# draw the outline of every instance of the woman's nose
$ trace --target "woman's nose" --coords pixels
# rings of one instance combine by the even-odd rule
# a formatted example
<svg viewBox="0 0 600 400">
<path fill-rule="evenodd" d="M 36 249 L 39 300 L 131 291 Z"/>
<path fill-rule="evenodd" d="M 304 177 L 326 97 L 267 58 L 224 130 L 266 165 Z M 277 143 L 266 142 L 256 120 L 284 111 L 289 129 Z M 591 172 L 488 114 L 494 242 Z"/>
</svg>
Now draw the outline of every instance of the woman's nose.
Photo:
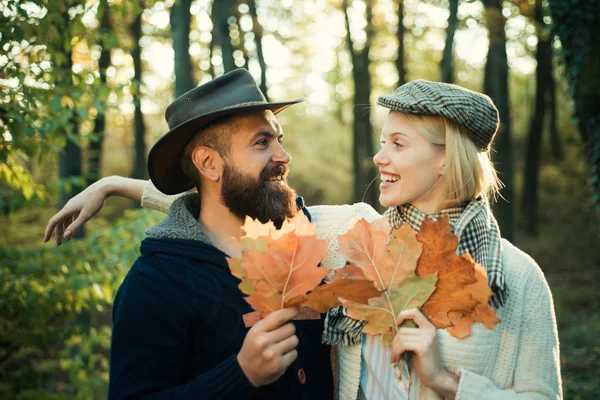
<svg viewBox="0 0 600 400">
<path fill-rule="evenodd" d="M 374 163 L 379 166 L 384 165 L 388 163 L 387 158 L 384 153 L 384 148 L 380 149 L 378 153 L 377 152 L 373 158 Z"/>
</svg>

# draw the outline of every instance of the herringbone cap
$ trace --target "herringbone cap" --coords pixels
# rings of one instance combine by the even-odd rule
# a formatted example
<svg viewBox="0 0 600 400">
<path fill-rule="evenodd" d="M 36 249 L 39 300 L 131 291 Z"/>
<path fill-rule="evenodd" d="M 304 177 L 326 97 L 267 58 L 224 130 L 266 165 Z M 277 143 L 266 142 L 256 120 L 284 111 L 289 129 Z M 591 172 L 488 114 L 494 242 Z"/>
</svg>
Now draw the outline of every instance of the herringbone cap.
<svg viewBox="0 0 600 400">
<path fill-rule="evenodd" d="M 401 86 L 391 94 L 380 96 L 377 103 L 382 106 L 397 111 L 414 114 L 441 116 L 449 119 L 462 126 L 478 148 L 483 151 L 487 151 L 499 127 L 499 113 L 493 102 L 488 96 L 451 84 L 421 80 L 415 80 Z"/>
</svg>

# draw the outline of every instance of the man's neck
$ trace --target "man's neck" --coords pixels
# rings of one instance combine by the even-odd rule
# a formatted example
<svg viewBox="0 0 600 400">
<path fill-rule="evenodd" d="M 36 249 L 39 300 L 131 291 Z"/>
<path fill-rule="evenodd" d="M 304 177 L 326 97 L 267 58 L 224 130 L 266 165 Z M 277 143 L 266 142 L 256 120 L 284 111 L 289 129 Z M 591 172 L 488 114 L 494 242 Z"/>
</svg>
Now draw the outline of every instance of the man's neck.
<svg viewBox="0 0 600 400">
<path fill-rule="evenodd" d="M 240 219 L 236 217 L 221 203 L 220 199 L 204 193 L 201 197 L 201 205 L 198 220 L 203 226 L 213 245 L 231 257 L 240 257 L 242 249 L 239 243 L 242 232 L 241 227 L 243 223 Z"/>
</svg>

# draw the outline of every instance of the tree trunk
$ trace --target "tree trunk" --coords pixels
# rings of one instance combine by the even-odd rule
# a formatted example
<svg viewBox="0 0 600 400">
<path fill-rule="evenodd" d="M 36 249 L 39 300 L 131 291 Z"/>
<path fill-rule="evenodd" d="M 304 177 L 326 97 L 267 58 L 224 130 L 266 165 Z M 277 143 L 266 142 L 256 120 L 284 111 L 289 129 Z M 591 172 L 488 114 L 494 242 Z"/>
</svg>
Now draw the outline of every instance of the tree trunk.
<svg viewBox="0 0 600 400">
<path fill-rule="evenodd" d="M 371 80 L 369 70 L 369 51 L 373 35 L 372 16 L 372 0 L 366 0 L 366 42 L 362 50 L 356 50 L 350 34 L 350 29 L 348 13 L 348 0 L 343 0 L 343 7 L 347 32 L 347 43 L 353 65 L 354 100 L 353 105 L 353 136 L 354 200 L 356 202 L 364 201 L 375 207 L 378 201 L 378 191 L 377 186 L 373 185 L 376 175 L 372 159 L 374 154 L 373 139 L 373 130 L 370 119 L 370 108 Z"/>
<path fill-rule="evenodd" d="M 446 38 L 441 65 L 441 78 L 442 82 L 450 83 L 454 83 L 453 56 L 453 51 L 454 39 L 458 23 L 458 10 L 459 0 L 449 0 L 449 10 L 450 12 L 448 21 L 448 25 L 446 33 Z"/>
<path fill-rule="evenodd" d="M 73 116 L 68 122 L 63 134 L 67 137 L 65 148 L 59 155 L 59 178 L 61 182 L 59 196 L 59 208 L 64 207 L 70 198 L 76 195 L 83 189 L 81 185 L 75 184 L 70 179 L 82 176 L 82 151 L 80 145 L 71 139 L 68 134 L 79 135 L 77 122 Z M 72 87 L 73 83 L 72 74 L 72 68 L 73 64 L 72 59 L 73 54 L 70 40 L 65 40 L 65 58 L 64 64 L 59 66 L 60 72 L 64 80 L 62 83 L 65 88 Z M 84 235 L 84 230 L 81 229 L 72 237 L 81 239 Z M 62 32 L 68 34 L 68 32 Z"/>
<path fill-rule="evenodd" d="M 193 70 L 191 58 L 189 51 L 190 44 L 189 39 L 191 19 L 190 8 L 192 0 L 177 0 L 172 7 L 170 17 L 171 33 L 173 45 L 175 63 L 175 95 L 178 97 L 195 87 L 193 75 Z"/>
<path fill-rule="evenodd" d="M 267 81 L 266 74 L 267 68 L 264 56 L 262 42 L 263 33 L 263 29 L 258 19 L 256 4 L 255 0 L 248 0 L 249 11 L 253 21 L 253 32 L 255 36 L 255 39 L 257 55 L 258 60 L 261 70 L 260 88 L 268 102 L 269 98 L 267 92 Z"/>
<path fill-rule="evenodd" d="M 591 165 L 591 177 L 590 181 L 594 189 L 594 200 L 596 204 L 597 210 L 600 210 L 600 47 L 596 44 L 592 44 L 586 57 L 586 61 L 582 62 L 582 66 L 578 90 L 575 97 L 577 115 L 579 122 L 581 135 L 586 144 L 588 155 L 587 155 Z M 597 2 L 597 9 L 594 15 L 594 19 L 589 32 L 591 41 L 596 41 L 600 34 L 600 2 Z"/>
<path fill-rule="evenodd" d="M 549 76 L 547 92 L 547 107 L 550 114 L 548 121 L 548 129 L 550 140 L 551 156 L 554 161 L 562 161 L 564 158 L 563 149 L 560 136 L 560 132 L 558 126 L 558 120 L 556 98 L 556 83 L 554 75 L 554 70 L 553 66 L 552 53 L 550 55 L 550 70 L 548 76 Z M 550 43 L 552 43 L 553 39 L 550 39 Z"/>
<path fill-rule="evenodd" d="M 534 18 L 537 30 L 538 42 L 536 52 L 536 90 L 534 108 L 530 123 L 526 154 L 526 163 L 523 184 L 523 191 L 521 215 L 521 221 L 524 232 L 531 235 L 536 235 L 538 230 L 537 210 L 538 206 L 538 185 L 542 146 L 542 137 L 546 106 L 546 98 L 548 90 L 547 83 L 551 72 L 552 50 L 550 41 L 545 33 L 543 17 L 542 0 L 536 0 Z"/>
<path fill-rule="evenodd" d="M 145 138 L 145 126 L 141 106 L 142 65 L 140 41 L 142 34 L 142 13 L 140 12 L 136 17 L 131 27 L 131 32 L 133 39 L 133 44 L 132 55 L 134 67 L 134 77 L 133 82 L 134 88 L 133 92 L 134 114 L 134 149 L 135 157 L 134 166 L 132 172 L 132 177 L 138 179 L 147 179 L 146 155 Z"/>
<path fill-rule="evenodd" d="M 228 72 L 233 70 L 236 68 L 233 55 L 234 48 L 231 42 L 228 19 L 233 15 L 233 5 L 232 0 L 214 0 L 212 6 L 211 17 L 213 24 L 213 29 L 212 33 L 215 39 L 215 44 L 220 47 L 223 61 L 224 72 Z"/>
<path fill-rule="evenodd" d="M 597 42 L 600 32 L 600 0 L 580 0 L 576 6 L 560 0 L 550 0 L 549 5 L 555 30 L 561 41 L 562 48 L 570 89 L 574 94 L 573 98 L 574 102 L 575 114 L 578 120 L 580 136 L 586 146 L 586 150 L 591 167 L 591 177 L 590 181 L 594 189 L 594 200 L 599 211 L 600 209 L 600 47 Z"/>
<path fill-rule="evenodd" d="M 398 87 L 406 83 L 405 51 L 404 44 L 404 36 L 405 32 L 404 23 L 404 0 L 398 0 L 398 8 L 397 12 L 398 22 L 397 31 L 396 35 L 398 44 L 398 50 L 397 57 L 395 62 L 398 73 Z"/>
<path fill-rule="evenodd" d="M 494 157 L 495 166 L 505 186 L 501 192 L 502 198 L 494 206 L 494 212 L 499 224 L 503 237 L 512 240 L 514 232 L 513 209 L 513 174 L 511 119 L 508 80 L 508 68 L 506 48 L 505 25 L 505 19 L 502 14 L 502 0 L 483 0 L 487 24 L 489 32 L 489 47 L 484 78 L 484 92 L 491 97 L 498 109 L 501 121 L 494 145 L 495 150 Z"/>
<path fill-rule="evenodd" d="M 88 148 L 88 160 L 87 183 L 88 185 L 98 180 L 101 176 L 101 170 L 102 150 L 105 133 L 106 119 L 105 115 L 106 103 L 105 98 L 101 98 L 101 105 L 94 123 L 94 131 L 93 140 L 90 141 Z M 111 49 L 108 47 L 107 43 L 103 43 L 99 61 L 99 76 L 102 88 L 105 88 L 107 80 L 106 72 L 110 64 L 110 53 Z M 105 0 L 101 1 L 101 11 L 102 15 L 100 25 L 100 30 L 103 35 L 108 35 L 111 33 L 110 10 L 109 6 Z"/>
</svg>

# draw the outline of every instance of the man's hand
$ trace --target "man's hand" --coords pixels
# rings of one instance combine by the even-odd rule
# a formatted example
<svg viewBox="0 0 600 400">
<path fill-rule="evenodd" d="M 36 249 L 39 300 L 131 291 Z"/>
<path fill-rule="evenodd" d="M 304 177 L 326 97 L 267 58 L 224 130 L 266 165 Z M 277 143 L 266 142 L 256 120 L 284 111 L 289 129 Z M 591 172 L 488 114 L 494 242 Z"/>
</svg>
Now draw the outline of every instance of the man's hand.
<svg viewBox="0 0 600 400">
<path fill-rule="evenodd" d="M 289 321 L 298 315 L 298 308 L 286 308 L 272 313 L 257 323 L 248 331 L 241 349 L 237 357 L 238 362 L 242 370 L 254 387 L 258 387 L 272 383 L 284 374 L 286 370 L 297 357 L 296 347 L 299 341 L 295 333 L 295 326 Z"/>
<path fill-rule="evenodd" d="M 56 245 L 59 246 L 63 243 L 63 235 L 68 242 L 76 232 L 91 218 L 100 210 L 109 194 L 109 190 L 106 181 L 101 180 L 96 182 L 74 197 L 70 199 L 62 209 L 50 219 L 46 228 L 44 236 L 44 242 L 49 241 L 54 230 Z"/>
</svg>

